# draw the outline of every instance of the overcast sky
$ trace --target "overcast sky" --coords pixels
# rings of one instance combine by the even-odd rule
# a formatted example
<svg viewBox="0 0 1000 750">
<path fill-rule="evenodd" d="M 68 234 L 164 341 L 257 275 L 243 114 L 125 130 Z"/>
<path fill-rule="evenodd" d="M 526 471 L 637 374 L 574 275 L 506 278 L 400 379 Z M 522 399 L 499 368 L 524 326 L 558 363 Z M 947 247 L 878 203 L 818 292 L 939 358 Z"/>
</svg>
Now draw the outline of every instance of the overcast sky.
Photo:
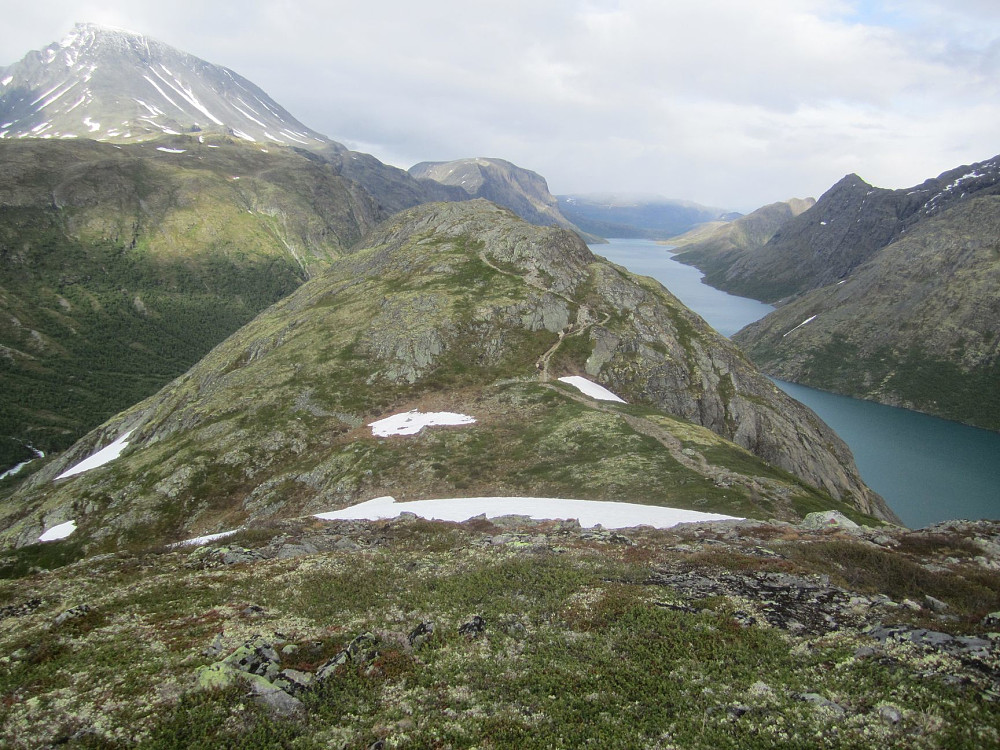
<svg viewBox="0 0 1000 750">
<path fill-rule="evenodd" d="M 137 30 L 253 80 L 307 126 L 398 166 L 470 156 L 500 156 L 545 176 L 553 193 L 644 192 L 746 211 L 779 199 L 819 195 L 850 171 L 881 187 L 906 187 L 945 170 L 1000 154 L 1000 3 L 995 0 L 752 0 L 333 0 L 246 0 L 236 3 L 183 0 L 18 3 L 0 0 L 0 66 L 62 38 L 78 20 Z"/>
</svg>

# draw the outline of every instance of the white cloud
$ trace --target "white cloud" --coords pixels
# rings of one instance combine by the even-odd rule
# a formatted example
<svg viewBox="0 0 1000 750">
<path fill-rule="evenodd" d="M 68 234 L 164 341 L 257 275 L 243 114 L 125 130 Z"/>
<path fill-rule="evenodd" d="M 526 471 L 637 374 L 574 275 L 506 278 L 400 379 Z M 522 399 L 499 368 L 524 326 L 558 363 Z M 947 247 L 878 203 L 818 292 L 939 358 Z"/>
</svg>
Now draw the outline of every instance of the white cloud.
<svg viewBox="0 0 1000 750">
<path fill-rule="evenodd" d="M 310 127 L 350 143 L 367 144 L 371 152 L 403 167 L 417 161 L 478 155 L 503 157 L 543 174 L 555 192 L 614 190 L 647 191 L 745 210 L 794 195 L 819 194 L 848 171 L 888 188 L 906 186 L 961 163 L 988 158 L 999 150 L 991 126 L 1000 114 L 1000 6 L 990 0 L 926 0 L 867 2 L 804 0 L 706 0 L 665 3 L 659 0 L 564 0 L 543 3 L 515 0 L 354 3 L 283 2 L 227 4 L 119 2 L 85 5 L 58 0 L 45 10 L 6 13 L 7 28 L 0 32 L 0 59 L 15 60 L 27 50 L 58 39 L 74 20 L 92 20 L 137 29 L 211 61 L 231 67 L 256 82 Z"/>
</svg>

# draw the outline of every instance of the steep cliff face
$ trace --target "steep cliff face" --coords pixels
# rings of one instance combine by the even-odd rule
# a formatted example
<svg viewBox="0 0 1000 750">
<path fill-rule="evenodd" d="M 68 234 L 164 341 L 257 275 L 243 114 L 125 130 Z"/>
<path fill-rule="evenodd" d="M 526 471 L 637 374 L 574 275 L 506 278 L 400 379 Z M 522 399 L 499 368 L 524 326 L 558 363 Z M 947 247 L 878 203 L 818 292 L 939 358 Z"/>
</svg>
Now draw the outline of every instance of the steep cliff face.
<svg viewBox="0 0 1000 750">
<path fill-rule="evenodd" d="M 1000 297 L 1000 196 L 986 195 L 965 200 L 921 222 L 843 280 L 802 295 L 733 337 L 762 368 L 778 377 L 845 394 L 918 410 L 1000 431 Z"/>
<path fill-rule="evenodd" d="M 847 448 L 815 415 L 782 394 L 733 347 L 656 283 L 597 259 L 573 232 L 532 226 L 490 203 L 474 202 L 423 206 L 401 213 L 374 231 L 353 251 L 221 344 L 192 369 L 155 396 L 122 413 L 33 476 L 3 508 L 6 542 L 29 543 L 57 520 L 76 519 L 90 540 L 168 539 L 235 526 L 249 519 L 325 510 L 385 494 L 407 499 L 480 495 L 546 495 L 634 501 L 768 517 L 795 517 L 827 505 L 891 519 L 891 512 L 858 478 Z M 412 410 L 457 412 L 476 418 L 476 424 L 425 432 L 411 440 L 376 438 L 366 425 L 379 417 Z M 128 450 L 109 466 L 53 483 L 66 468 L 128 432 Z M 592 401 L 555 378 L 585 374 L 631 403 L 623 405 Z"/>
</svg>

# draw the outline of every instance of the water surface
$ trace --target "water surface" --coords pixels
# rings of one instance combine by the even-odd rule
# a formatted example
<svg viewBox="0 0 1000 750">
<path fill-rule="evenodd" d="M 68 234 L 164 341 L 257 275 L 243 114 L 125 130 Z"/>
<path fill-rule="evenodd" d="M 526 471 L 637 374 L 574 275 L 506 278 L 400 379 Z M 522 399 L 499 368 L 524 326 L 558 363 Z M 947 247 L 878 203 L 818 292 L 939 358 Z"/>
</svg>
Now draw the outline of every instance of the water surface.
<svg viewBox="0 0 1000 750">
<path fill-rule="evenodd" d="M 843 396 L 776 380 L 776 385 L 813 410 L 849 444 L 864 481 L 882 496 L 907 526 L 917 528 L 943 520 L 958 519 L 1000 518 L 1000 434 L 905 410 Z M 701 283 L 702 272 L 674 261 L 666 247 L 651 241 L 627 239 L 590 247 L 592 251 L 635 272 L 657 279 L 690 308 L 701 315 L 719 332 L 728 336 L 774 309 L 769 305 L 725 293 Z"/>
</svg>

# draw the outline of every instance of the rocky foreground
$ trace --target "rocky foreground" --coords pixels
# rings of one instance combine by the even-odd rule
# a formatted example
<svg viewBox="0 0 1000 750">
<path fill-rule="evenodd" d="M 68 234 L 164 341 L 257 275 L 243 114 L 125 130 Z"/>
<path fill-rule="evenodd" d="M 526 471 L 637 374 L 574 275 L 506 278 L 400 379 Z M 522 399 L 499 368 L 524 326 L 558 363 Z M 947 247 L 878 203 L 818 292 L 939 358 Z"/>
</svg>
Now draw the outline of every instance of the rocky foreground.
<svg viewBox="0 0 1000 750">
<path fill-rule="evenodd" d="M 1000 741 L 1000 522 L 951 522 L 913 532 L 895 527 L 856 527 L 841 516 L 813 514 L 802 524 L 750 521 L 679 526 L 671 530 L 582 528 L 574 521 L 533 522 L 518 516 L 447 524 L 409 517 L 377 522 L 282 521 L 202 545 L 103 555 L 45 572 L 46 545 L 21 549 L 0 561 L 0 742 L 5 747 L 484 747 L 987 747 Z"/>
</svg>

